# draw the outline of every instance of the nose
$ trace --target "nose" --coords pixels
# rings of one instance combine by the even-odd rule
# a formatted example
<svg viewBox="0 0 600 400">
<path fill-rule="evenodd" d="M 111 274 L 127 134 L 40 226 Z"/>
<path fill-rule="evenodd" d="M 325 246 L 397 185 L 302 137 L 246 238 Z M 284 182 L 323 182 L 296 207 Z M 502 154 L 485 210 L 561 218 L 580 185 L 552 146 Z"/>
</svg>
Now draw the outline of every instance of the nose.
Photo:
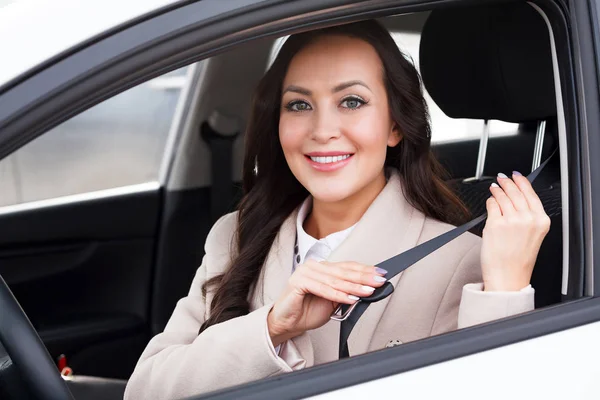
<svg viewBox="0 0 600 400">
<path fill-rule="evenodd" d="M 341 130 L 340 121 L 337 115 L 334 114 L 321 109 L 315 113 L 315 119 L 312 134 L 312 139 L 320 143 L 326 143 L 330 140 L 338 138 L 341 136 Z"/>
</svg>

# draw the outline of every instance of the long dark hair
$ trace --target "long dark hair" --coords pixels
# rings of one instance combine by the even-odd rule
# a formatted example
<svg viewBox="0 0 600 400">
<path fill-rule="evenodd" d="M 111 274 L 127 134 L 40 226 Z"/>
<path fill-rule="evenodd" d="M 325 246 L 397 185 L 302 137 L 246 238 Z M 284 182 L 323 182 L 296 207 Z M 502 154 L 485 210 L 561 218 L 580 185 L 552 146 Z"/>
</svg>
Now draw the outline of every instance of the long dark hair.
<svg viewBox="0 0 600 400">
<path fill-rule="evenodd" d="M 243 169 L 243 184 L 245 194 L 240 204 L 235 237 L 237 248 L 227 272 L 209 280 L 202 289 L 216 288 L 210 307 L 210 316 L 201 327 L 200 332 L 212 325 L 249 313 L 249 295 L 257 281 L 268 253 L 284 221 L 302 202 L 309 194 L 292 173 L 286 162 L 279 139 L 278 131 L 283 81 L 292 58 L 303 48 L 324 35 L 339 35 L 353 37 L 367 42 L 377 51 L 384 68 L 383 78 L 389 101 L 391 116 L 402 134 L 402 141 L 396 147 L 388 147 L 385 164 L 398 170 L 403 181 L 404 194 L 409 203 L 429 217 L 457 225 L 467 217 L 469 211 L 445 184 L 443 170 L 432 154 L 430 147 L 431 136 L 427 106 L 422 92 L 420 76 L 413 65 L 400 51 L 388 32 L 377 21 L 365 21 L 293 35 L 285 42 L 272 65 L 260 82 L 256 90 L 250 119 L 246 134 L 246 145 Z"/>
</svg>

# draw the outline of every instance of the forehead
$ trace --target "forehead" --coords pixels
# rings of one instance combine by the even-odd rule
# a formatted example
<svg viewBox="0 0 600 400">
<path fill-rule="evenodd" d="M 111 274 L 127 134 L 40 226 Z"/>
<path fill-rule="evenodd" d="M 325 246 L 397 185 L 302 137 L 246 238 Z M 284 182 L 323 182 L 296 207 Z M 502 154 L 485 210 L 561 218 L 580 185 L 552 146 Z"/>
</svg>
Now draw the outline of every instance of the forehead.
<svg viewBox="0 0 600 400">
<path fill-rule="evenodd" d="M 350 80 L 377 81 L 381 81 L 383 66 L 376 50 L 368 43 L 360 39 L 338 35 L 327 35 L 319 38 L 302 49 L 293 57 L 284 80 L 284 85 L 295 84 L 307 87 L 322 85 L 333 85 L 337 83 Z"/>
</svg>

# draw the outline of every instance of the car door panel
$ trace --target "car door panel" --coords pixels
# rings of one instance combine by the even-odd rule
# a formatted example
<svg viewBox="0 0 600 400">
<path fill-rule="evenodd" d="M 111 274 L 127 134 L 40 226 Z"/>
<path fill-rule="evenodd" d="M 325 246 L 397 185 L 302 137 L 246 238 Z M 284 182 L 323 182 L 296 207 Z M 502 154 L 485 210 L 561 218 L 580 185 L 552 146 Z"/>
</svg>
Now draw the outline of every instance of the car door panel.
<svg viewBox="0 0 600 400">
<path fill-rule="evenodd" d="M 155 241 L 160 207 L 160 191 L 155 190 L 64 204 L 46 208 L 33 208 L 16 212 L 0 214 L 0 236 L 3 244 L 0 250 L 0 271 L 54 358 L 64 353 L 70 365 L 78 374 L 127 378 L 148 339 L 148 315 Z M 114 366 L 117 353 L 119 367 Z"/>
</svg>

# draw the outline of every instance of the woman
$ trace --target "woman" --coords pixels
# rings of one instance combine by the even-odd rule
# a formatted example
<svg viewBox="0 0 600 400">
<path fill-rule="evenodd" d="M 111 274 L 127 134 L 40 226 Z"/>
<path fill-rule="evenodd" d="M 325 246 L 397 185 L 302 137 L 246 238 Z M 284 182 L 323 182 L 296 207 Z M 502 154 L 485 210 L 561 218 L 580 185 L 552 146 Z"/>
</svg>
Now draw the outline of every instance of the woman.
<svg viewBox="0 0 600 400">
<path fill-rule="evenodd" d="M 368 21 L 290 36 L 257 89 L 248 131 L 243 175 L 245 194 L 237 212 L 222 217 L 212 229 L 205 244 L 206 254 L 186 298 L 179 302 L 164 332 L 151 339 L 127 386 L 126 399 L 161 399 L 185 397 L 338 359 L 339 324 L 328 319 L 338 304 L 351 304 L 384 284 L 386 272 L 373 265 L 450 230 L 467 217 L 465 208 L 440 179 L 440 168 L 430 152 L 430 128 L 418 72 L 401 54 L 388 32 L 375 22 Z M 533 289 L 528 285 L 539 247 L 549 228 L 549 219 L 526 178 L 515 172 L 512 179 L 500 174 L 487 202 L 488 218 L 482 239 L 466 233 L 391 280 L 397 290 L 389 298 L 371 306 L 354 329 L 348 343 L 352 356 L 533 309 Z"/>
</svg>

